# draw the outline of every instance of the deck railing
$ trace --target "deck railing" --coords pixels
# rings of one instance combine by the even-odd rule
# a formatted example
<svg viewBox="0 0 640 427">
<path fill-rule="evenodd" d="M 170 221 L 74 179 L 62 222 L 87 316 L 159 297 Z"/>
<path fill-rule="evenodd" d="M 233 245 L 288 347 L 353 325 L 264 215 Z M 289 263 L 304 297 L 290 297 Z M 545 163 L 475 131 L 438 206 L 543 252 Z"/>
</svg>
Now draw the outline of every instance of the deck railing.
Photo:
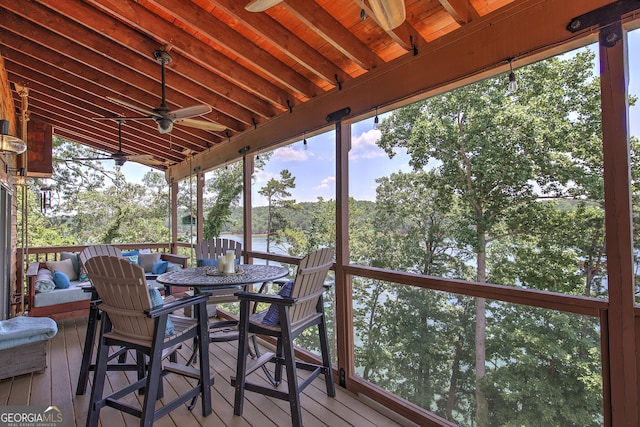
<svg viewBox="0 0 640 427">
<path fill-rule="evenodd" d="M 610 419 L 611 403 L 609 376 L 609 362 L 606 349 L 609 340 L 607 315 L 610 303 L 606 300 L 510 287 L 462 281 L 380 269 L 371 267 L 350 264 L 336 267 L 336 282 L 340 285 L 340 281 L 360 277 L 435 291 L 480 298 L 525 306 L 552 310 L 597 318 L 600 322 L 601 344 L 602 351 L 603 411 L 604 420 Z M 421 408 L 364 379 L 353 372 L 352 367 L 346 371 L 339 369 L 336 373 L 342 385 L 348 384 L 348 390 L 366 395 L 397 413 L 402 414 L 418 424 L 439 425 L 448 425 L 448 422 Z M 24 260 L 18 264 L 18 280 L 14 297 L 19 296 L 19 289 L 25 289 L 21 279 L 25 270 L 30 262 L 39 261 L 58 260 L 61 252 L 79 252 L 87 246 L 30 247 L 26 250 L 18 249 L 18 260 Z M 345 357 L 353 363 L 354 343 L 348 337 L 352 336 L 353 326 L 352 319 L 346 319 L 337 307 L 334 326 L 337 339 L 337 358 Z M 146 243 L 142 244 L 117 244 L 123 250 L 142 249 L 179 254 L 194 259 L 191 246 L 187 243 Z M 245 260 L 260 259 L 288 264 L 296 264 L 299 258 L 285 255 L 250 251 L 244 253 Z M 336 306 L 353 303 L 350 299 L 345 302 L 345 296 L 336 290 Z M 316 358 L 311 352 L 301 351 L 301 357 L 309 359 Z M 640 306 L 636 311 L 636 320 L 640 325 Z M 637 364 L 640 371 L 640 356 L 637 356 Z M 12 304 L 17 303 L 12 298 Z M 344 359 L 340 364 L 345 365 Z"/>
</svg>

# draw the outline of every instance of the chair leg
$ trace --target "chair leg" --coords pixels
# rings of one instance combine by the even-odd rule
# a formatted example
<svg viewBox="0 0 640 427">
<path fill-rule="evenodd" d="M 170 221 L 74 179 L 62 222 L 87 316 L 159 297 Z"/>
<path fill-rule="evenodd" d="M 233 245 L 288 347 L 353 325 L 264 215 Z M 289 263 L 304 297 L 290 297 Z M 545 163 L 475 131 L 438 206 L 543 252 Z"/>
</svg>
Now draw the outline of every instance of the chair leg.
<svg viewBox="0 0 640 427">
<path fill-rule="evenodd" d="M 247 362 L 248 348 L 249 303 L 248 301 L 241 301 L 240 306 L 240 313 L 239 334 L 238 349 L 237 364 L 235 384 L 234 411 L 234 415 L 242 415 L 244 400 L 244 392 L 246 380 L 245 375 Z"/>
<path fill-rule="evenodd" d="M 276 386 L 280 384 L 282 380 L 283 363 L 284 359 L 283 346 L 282 338 L 278 336 L 276 343 L 276 355 L 274 369 L 274 385 Z"/>
<path fill-rule="evenodd" d="M 76 391 L 76 395 L 85 395 L 87 385 L 93 352 L 94 343 L 95 343 L 96 332 L 98 328 L 98 311 L 97 304 L 92 301 L 90 307 L 87 328 L 84 345 L 82 358 Z"/>
<path fill-rule="evenodd" d="M 290 334 L 290 325 L 287 323 L 282 329 L 282 347 L 286 370 L 290 408 L 293 427 L 302 427 L 302 417 L 300 403 L 300 396 L 296 368 L 295 351 L 294 353 L 293 340 Z M 281 325 L 283 325 L 282 320 L 281 316 Z"/>
<path fill-rule="evenodd" d="M 96 359 L 96 364 L 94 372 L 93 385 L 90 398 L 86 427 L 94 427 L 98 425 L 100 410 L 101 406 L 98 402 L 102 400 L 107 368 L 109 347 L 105 344 L 100 342 L 98 348 L 98 353 Z M 101 335 L 101 340 L 102 342 L 102 333 Z"/>
<path fill-rule="evenodd" d="M 142 408 L 140 426 L 153 426 L 155 411 L 155 406 L 158 395 L 159 388 L 162 381 L 161 374 L 162 368 L 162 342 L 165 334 L 156 332 L 149 356 L 149 361 L 146 374 L 145 393 Z M 165 330 L 163 322 L 160 322 L 161 332 Z"/>
<path fill-rule="evenodd" d="M 322 358 L 322 362 L 324 369 L 325 382 L 328 396 L 333 397 L 336 395 L 335 386 L 333 379 L 333 374 L 332 369 L 326 324 L 326 322 L 323 314 L 321 321 L 318 325 L 318 327 L 320 338 L 320 345 Z"/>
<path fill-rule="evenodd" d="M 206 307 L 206 302 L 203 302 L 195 306 L 195 315 L 199 318 L 198 328 L 200 379 L 200 392 L 202 403 L 202 415 L 206 416 L 210 415 L 212 411 L 211 396 L 211 377 L 210 372 L 208 346 L 209 342 L 208 337 L 208 319 Z"/>
</svg>

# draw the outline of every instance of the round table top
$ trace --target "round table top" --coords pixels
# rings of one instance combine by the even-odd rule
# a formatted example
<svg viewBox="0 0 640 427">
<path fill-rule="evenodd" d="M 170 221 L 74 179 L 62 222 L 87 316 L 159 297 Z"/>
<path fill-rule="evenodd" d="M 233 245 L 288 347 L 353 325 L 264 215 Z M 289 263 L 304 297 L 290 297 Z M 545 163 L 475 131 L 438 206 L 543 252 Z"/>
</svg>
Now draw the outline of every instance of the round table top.
<svg viewBox="0 0 640 427">
<path fill-rule="evenodd" d="M 230 274 L 220 274 L 210 275 L 206 274 L 206 269 L 215 269 L 215 267 L 200 267 L 183 269 L 165 273 L 157 277 L 156 281 L 162 284 L 172 286 L 203 287 L 208 287 L 238 285 L 257 283 L 269 281 L 281 278 L 285 276 L 289 273 L 288 269 L 284 267 L 269 265 L 243 264 L 238 266 L 238 273 Z"/>
</svg>

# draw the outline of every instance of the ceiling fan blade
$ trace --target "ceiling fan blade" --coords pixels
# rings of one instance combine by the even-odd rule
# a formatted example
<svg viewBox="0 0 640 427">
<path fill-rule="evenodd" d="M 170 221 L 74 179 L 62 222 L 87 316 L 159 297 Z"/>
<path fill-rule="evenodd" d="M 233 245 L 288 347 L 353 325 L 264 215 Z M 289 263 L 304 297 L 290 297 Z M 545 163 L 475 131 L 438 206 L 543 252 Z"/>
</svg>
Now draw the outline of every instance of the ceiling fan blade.
<svg viewBox="0 0 640 427">
<path fill-rule="evenodd" d="M 159 114 L 151 110 L 146 109 L 115 98 L 109 97 L 106 98 L 111 101 L 121 105 L 143 113 L 149 116 L 156 117 L 160 116 L 159 115 Z"/>
<path fill-rule="evenodd" d="M 406 12 L 404 0 L 369 0 L 372 11 L 381 27 L 386 31 L 390 31 L 399 26 L 406 20 Z"/>
<path fill-rule="evenodd" d="M 76 161 L 97 161 L 108 160 L 112 160 L 112 157 L 88 157 L 86 158 L 73 158 L 67 159 L 65 160 Z"/>
<path fill-rule="evenodd" d="M 283 0 L 252 0 L 245 6 L 245 10 L 252 12 L 262 12 L 271 7 L 281 2 Z"/>
<path fill-rule="evenodd" d="M 174 123 L 191 127 L 211 131 L 222 131 L 226 129 L 226 126 L 215 122 L 200 120 L 191 119 L 185 118 L 187 119 L 178 119 L 174 121 Z"/>
<path fill-rule="evenodd" d="M 106 117 L 97 117 L 92 119 L 95 120 L 112 120 L 116 121 L 121 120 L 123 121 L 128 120 L 149 120 L 154 119 L 157 117 L 152 117 L 147 115 L 145 116 L 128 116 Z"/>
<path fill-rule="evenodd" d="M 175 120 L 180 119 L 185 119 L 202 115 L 209 113 L 213 110 L 211 107 L 205 104 L 200 104 L 171 111 L 167 112 L 168 116 Z"/>
</svg>

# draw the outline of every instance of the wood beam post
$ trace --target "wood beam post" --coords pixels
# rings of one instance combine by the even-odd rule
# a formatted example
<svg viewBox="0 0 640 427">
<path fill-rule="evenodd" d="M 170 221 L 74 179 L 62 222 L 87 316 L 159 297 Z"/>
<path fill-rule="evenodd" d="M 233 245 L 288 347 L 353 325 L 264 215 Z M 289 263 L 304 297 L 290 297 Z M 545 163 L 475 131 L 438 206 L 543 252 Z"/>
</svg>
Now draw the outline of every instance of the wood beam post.
<svg viewBox="0 0 640 427">
<path fill-rule="evenodd" d="M 205 173 L 198 169 L 196 176 L 196 191 L 197 195 L 196 212 L 196 216 L 197 220 L 196 225 L 196 241 L 200 243 L 203 239 L 204 231 L 204 206 L 203 197 L 205 182 Z"/>
<path fill-rule="evenodd" d="M 634 305 L 633 243 L 632 228 L 630 156 L 628 106 L 628 54 L 626 33 L 620 28 L 621 38 L 612 47 L 606 37 L 611 32 L 600 30 L 600 50 L 602 127 L 604 166 L 605 220 L 608 284 L 609 292 L 608 329 L 609 347 L 602 350 L 609 353 L 611 394 L 610 392 L 611 415 L 610 426 L 640 425 L 637 401 L 638 391 L 636 357 Z M 611 25 L 621 26 L 619 22 Z"/>
<path fill-rule="evenodd" d="M 352 285 L 351 276 L 345 273 L 344 266 L 349 264 L 350 255 L 349 250 L 349 220 L 348 203 L 349 199 L 348 184 L 349 172 L 348 163 L 351 144 L 351 124 L 338 121 L 336 125 L 336 240 L 335 299 L 337 354 L 339 385 L 346 387 L 348 379 L 354 375 L 354 347 L 353 330 Z"/>
<path fill-rule="evenodd" d="M 171 213 L 171 253 L 177 254 L 178 252 L 177 244 L 178 238 L 178 214 L 177 210 L 178 200 L 178 181 L 171 179 L 170 183 L 171 199 L 171 207 L 170 205 Z"/>
<path fill-rule="evenodd" d="M 252 263 L 252 261 L 247 258 L 246 253 L 252 251 L 252 189 L 252 176 L 254 172 L 255 164 L 255 158 L 251 155 L 243 155 L 243 205 L 244 212 L 243 219 L 243 231 L 244 241 L 243 250 L 245 253 L 245 263 Z"/>
</svg>

